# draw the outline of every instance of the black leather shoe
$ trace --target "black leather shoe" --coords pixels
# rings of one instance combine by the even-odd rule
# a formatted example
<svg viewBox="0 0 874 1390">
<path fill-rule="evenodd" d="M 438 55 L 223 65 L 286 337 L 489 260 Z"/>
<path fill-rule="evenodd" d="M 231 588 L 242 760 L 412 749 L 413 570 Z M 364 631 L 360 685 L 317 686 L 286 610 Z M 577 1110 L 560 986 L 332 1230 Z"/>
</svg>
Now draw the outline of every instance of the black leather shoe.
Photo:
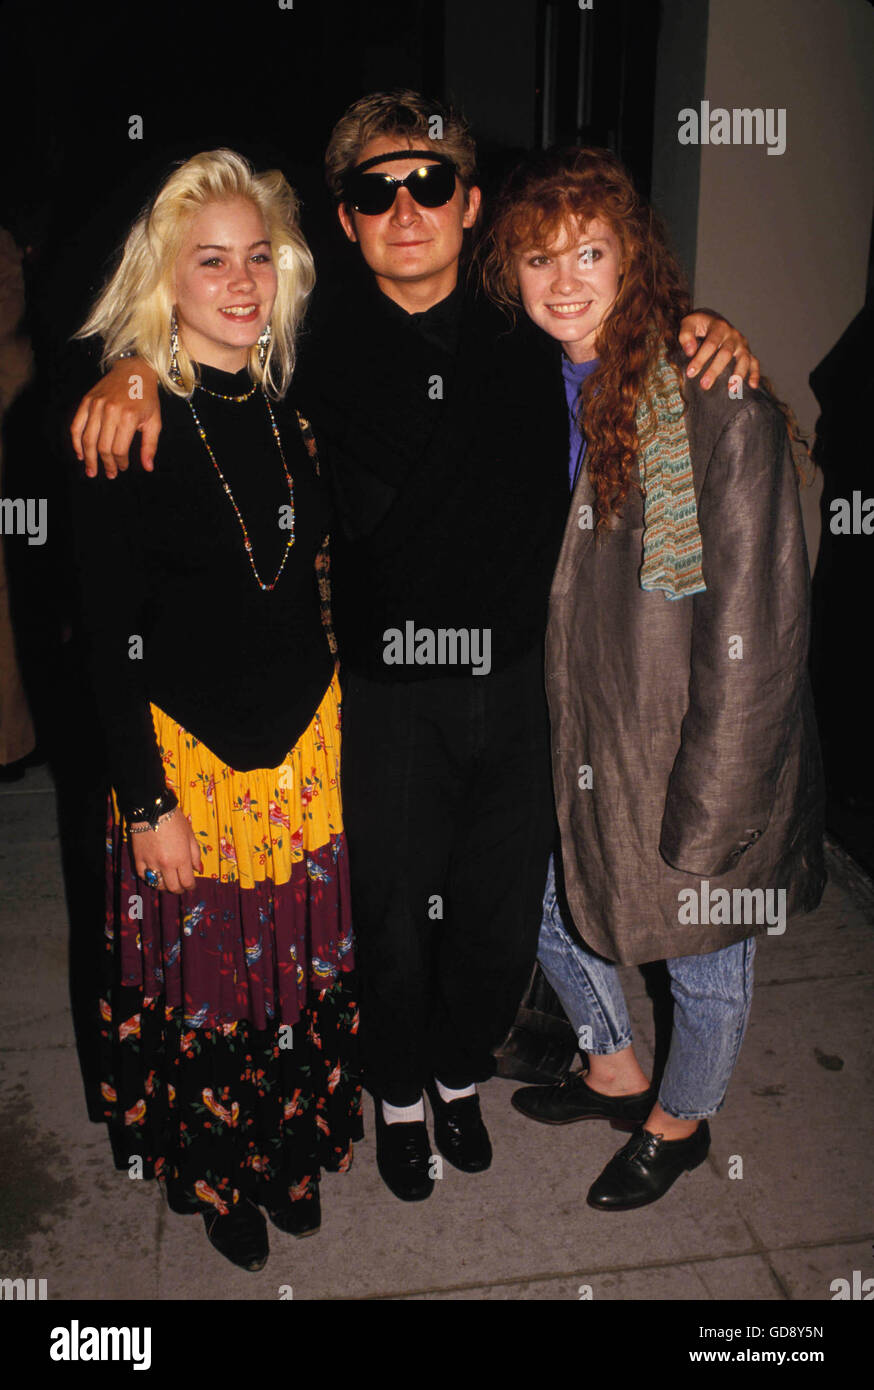
<svg viewBox="0 0 874 1390">
<path fill-rule="evenodd" d="M 273 1225 L 285 1233 L 300 1238 L 314 1234 L 320 1229 L 321 1219 L 320 1198 L 317 1186 L 314 1193 L 308 1197 L 294 1202 L 289 1201 L 278 1209 L 267 1209 L 268 1216 Z"/>
<path fill-rule="evenodd" d="M 387 1124 L 383 1118 L 381 1101 L 377 1098 L 375 1104 L 377 1155 L 377 1168 L 383 1180 L 395 1196 L 404 1201 L 419 1201 L 428 1198 L 433 1191 L 434 1181 L 430 1175 L 431 1161 L 431 1150 L 425 1122 Z"/>
<path fill-rule="evenodd" d="M 475 1094 L 447 1102 L 440 1097 L 435 1085 L 429 1085 L 427 1089 L 433 1112 L 435 1145 L 444 1158 L 459 1170 L 469 1173 L 485 1171 L 491 1166 L 492 1150 L 488 1133 L 481 1116 L 479 1096 Z"/>
<path fill-rule="evenodd" d="M 646 1120 L 657 1098 L 656 1088 L 651 1087 L 643 1092 L 614 1098 L 591 1089 L 580 1074 L 570 1074 L 556 1085 L 524 1087 L 514 1092 L 511 1098 L 512 1104 L 520 1113 L 543 1123 L 558 1125 L 589 1119 L 607 1119 L 616 1127 L 632 1130 Z"/>
<path fill-rule="evenodd" d="M 692 1170 L 704 1161 L 710 1149 L 710 1134 L 708 1122 L 704 1119 L 688 1139 L 669 1141 L 640 1127 L 635 1130 L 630 1140 L 608 1163 L 588 1192 L 587 1204 L 601 1211 L 624 1211 L 650 1204 L 664 1195 L 683 1172 Z"/>
<path fill-rule="evenodd" d="M 250 1272 L 255 1272 L 263 1268 L 268 1258 L 269 1246 L 265 1219 L 256 1206 L 247 1199 L 242 1198 L 223 1216 L 216 1211 L 203 1213 L 207 1237 L 212 1245 L 230 1262 Z"/>
</svg>

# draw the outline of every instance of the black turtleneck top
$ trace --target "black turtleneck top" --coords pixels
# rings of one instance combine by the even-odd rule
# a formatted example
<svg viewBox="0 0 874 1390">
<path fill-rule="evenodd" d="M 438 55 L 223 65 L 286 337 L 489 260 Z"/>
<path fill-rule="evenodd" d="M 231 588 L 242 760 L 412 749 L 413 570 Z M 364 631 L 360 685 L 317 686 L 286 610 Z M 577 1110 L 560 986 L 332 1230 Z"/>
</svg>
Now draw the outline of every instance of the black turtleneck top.
<svg viewBox="0 0 874 1390">
<path fill-rule="evenodd" d="M 123 810 L 153 800 L 166 788 L 148 703 L 156 704 L 236 771 L 278 766 L 312 719 L 332 675 L 333 662 L 321 616 L 314 559 L 330 527 L 330 504 L 289 401 L 271 403 L 293 485 L 295 541 L 273 592 L 261 590 L 248 559 L 241 525 L 199 434 L 187 400 L 162 391 L 162 430 L 153 474 L 134 466 L 116 479 L 78 479 L 74 491 L 74 518 L 85 630 L 89 643 L 96 698 L 106 738 L 110 775 Z M 242 404 L 207 394 L 242 396 L 253 386 L 246 369 L 234 375 L 203 366 L 191 401 L 248 531 L 255 565 L 264 584 L 273 581 L 287 545 L 289 490 L 264 396 L 259 389 Z"/>
</svg>

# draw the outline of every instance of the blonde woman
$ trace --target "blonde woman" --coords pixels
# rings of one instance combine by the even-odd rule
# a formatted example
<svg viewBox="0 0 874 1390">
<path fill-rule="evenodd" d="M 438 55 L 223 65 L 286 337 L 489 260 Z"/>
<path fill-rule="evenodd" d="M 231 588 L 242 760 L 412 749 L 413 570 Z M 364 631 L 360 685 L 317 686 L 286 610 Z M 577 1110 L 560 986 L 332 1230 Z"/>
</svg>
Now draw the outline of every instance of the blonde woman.
<svg viewBox="0 0 874 1390">
<path fill-rule="evenodd" d="M 77 337 L 100 336 L 106 361 L 135 352 L 159 377 L 164 425 L 157 470 L 78 483 L 75 510 L 84 617 L 112 784 L 107 841 L 106 979 L 100 1002 L 104 1047 L 103 1096 L 117 1164 L 160 1179 L 173 1211 L 203 1213 L 209 1241 L 232 1262 L 251 1271 L 263 1267 L 269 1251 L 263 1206 L 277 1228 L 301 1236 L 319 1228 L 319 1170 L 346 1170 L 361 1131 L 347 862 L 339 795 L 339 687 L 319 582 L 330 512 L 309 427 L 285 402 L 295 360 L 295 333 L 314 280 L 312 259 L 299 228 L 296 198 L 279 171 L 255 175 L 240 156 L 221 149 L 194 157 L 173 171 L 128 236 L 121 262 Z"/>
</svg>

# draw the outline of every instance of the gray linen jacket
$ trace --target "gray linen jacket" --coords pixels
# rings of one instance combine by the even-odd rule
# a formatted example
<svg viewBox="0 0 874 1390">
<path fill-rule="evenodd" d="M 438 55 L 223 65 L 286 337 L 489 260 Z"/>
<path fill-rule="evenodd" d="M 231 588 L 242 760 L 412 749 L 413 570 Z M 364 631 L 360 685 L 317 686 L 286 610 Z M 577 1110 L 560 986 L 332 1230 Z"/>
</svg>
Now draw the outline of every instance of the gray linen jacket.
<svg viewBox="0 0 874 1390">
<path fill-rule="evenodd" d="M 553 770 L 568 905 L 583 941 L 597 953 L 624 965 L 718 950 L 768 928 L 778 933 L 781 900 L 785 917 L 816 907 L 824 888 L 822 771 L 807 665 L 810 583 L 796 475 L 782 416 L 765 393 L 746 389 L 743 401 L 732 401 L 721 383 L 706 393 L 688 381 L 683 387 L 707 592 L 678 600 L 640 589 L 644 502 L 635 489 L 604 539 L 596 539 L 581 509 L 594 501 L 585 467 L 577 480 L 551 594 L 546 654 L 546 683 L 552 728 Z M 745 889 L 772 890 L 770 896 L 734 893 Z"/>
</svg>

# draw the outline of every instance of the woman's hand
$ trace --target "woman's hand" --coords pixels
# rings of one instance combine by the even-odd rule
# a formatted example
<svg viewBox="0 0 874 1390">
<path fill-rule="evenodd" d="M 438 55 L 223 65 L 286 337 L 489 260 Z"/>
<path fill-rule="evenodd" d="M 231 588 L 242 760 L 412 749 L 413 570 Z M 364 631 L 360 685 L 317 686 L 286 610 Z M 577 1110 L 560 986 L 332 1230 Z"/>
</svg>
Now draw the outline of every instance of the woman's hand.
<svg viewBox="0 0 874 1390">
<path fill-rule="evenodd" d="M 699 383 L 706 391 L 734 359 L 735 365 L 729 381 L 736 377 L 745 380 L 748 376 L 750 388 L 757 388 L 760 380 L 760 362 L 751 352 L 747 338 L 724 319 L 700 310 L 683 318 L 678 336 L 683 349 L 692 359 L 686 370 L 689 377 L 693 377 L 707 366 L 707 371 Z"/>
<path fill-rule="evenodd" d="M 147 871 L 151 870 L 159 875 L 158 887 L 174 893 L 180 893 L 195 886 L 194 871 L 202 869 L 200 849 L 189 822 L 178 806 L 161 821 L 156 829 L 148 829 L 130 835 L 137 876 L 144 880 Z"/>
<path fill-rule="evenodd" d="M 84 396 L 71 424 L 71 439 L 77 458 L 85 460 L 87 477 L 98 474 L 98 456 L 102 461 L 106 475 L 112 478 L 129 467 L 128 453 L 135 433 L 141 432 L 141 464 L 146 471 L 153 471 L 154 456 L 161 429 L 161 421 L 156 374 L 144 359 L 133 357 L 119 360 L 101 381 Z M 137 384 L 141 387 L 141 400 L 136 394 Z M 138 377 L 138 383 L 130 380 Z"/>
</svg>

